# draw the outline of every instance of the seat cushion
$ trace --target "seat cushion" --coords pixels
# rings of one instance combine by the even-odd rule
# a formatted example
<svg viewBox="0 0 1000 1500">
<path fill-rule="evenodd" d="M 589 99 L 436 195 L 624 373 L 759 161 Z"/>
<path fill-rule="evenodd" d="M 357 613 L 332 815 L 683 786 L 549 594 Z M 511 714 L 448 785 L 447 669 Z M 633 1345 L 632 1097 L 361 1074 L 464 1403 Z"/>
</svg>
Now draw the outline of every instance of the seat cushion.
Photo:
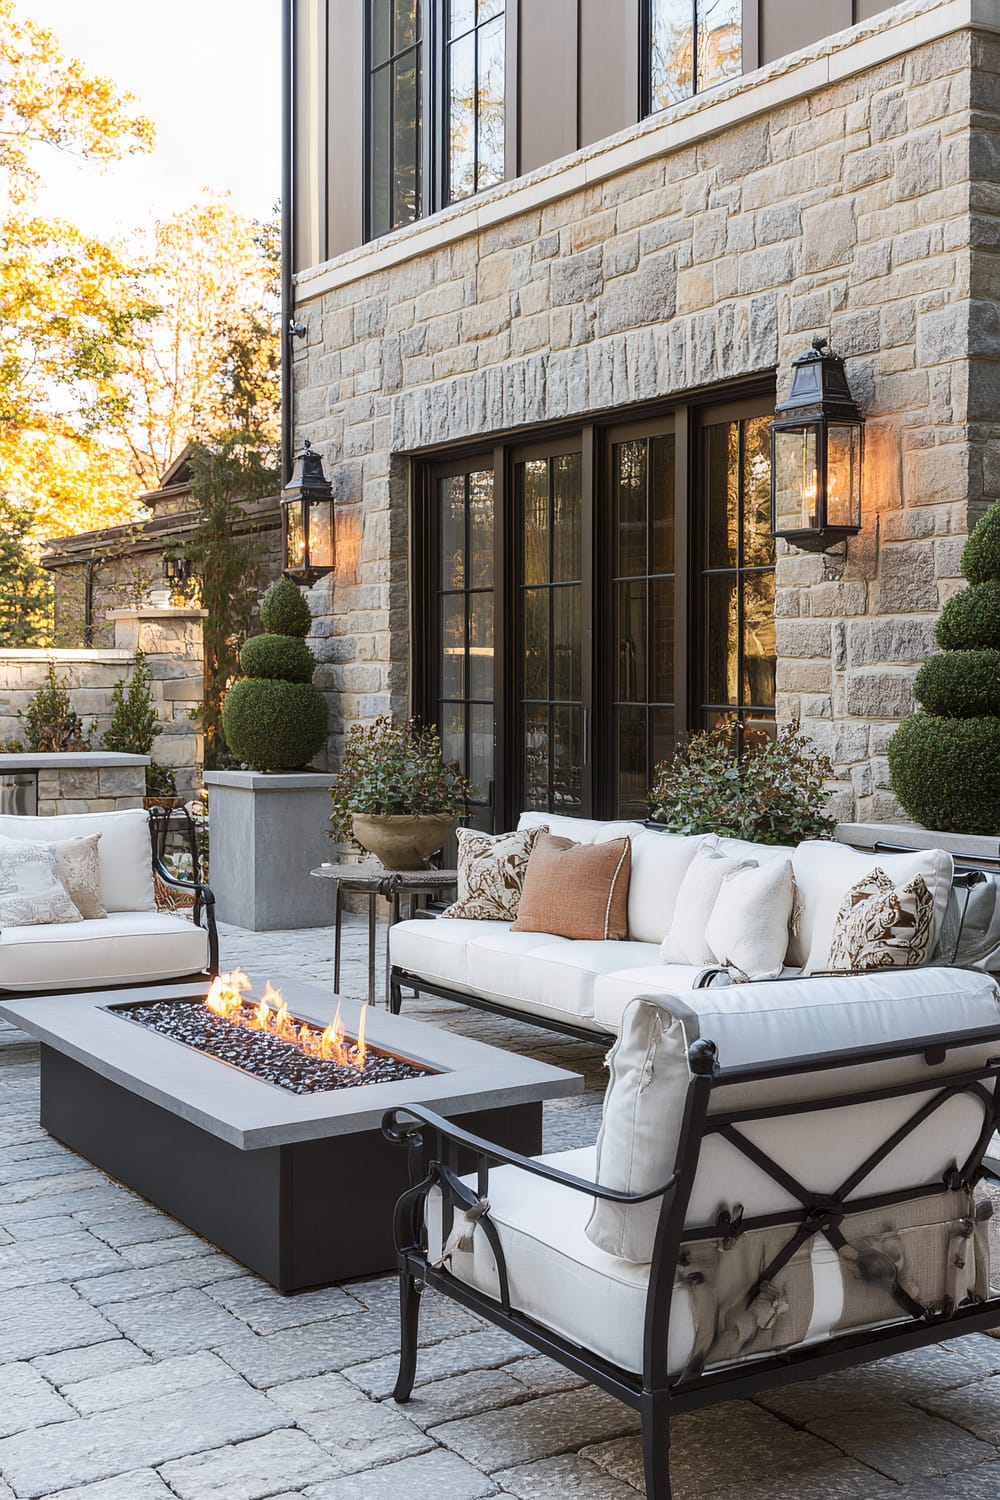
<svg viewBox="0 0 1000 1500">
<path fill-rule="evenodd" d="M 596 941 L 576 941 L 558 938 L 538 939 L 542 935 L 511 932 L 504 938 L 486 935 L 471 942 L 468 951 L 469 979 L 477 994 L 514 1007 L 549 1017 L 584 1024 L 594 1021 L 594 984 L 607 969 L 623 962 L 648 962 L 657 952 L 652 945 Z M 524 939 L 523 946 L 514 948 L 512 940 Z"/>
<path fill-rule="evenodd" d="M 509 923 L 488 923 L 466 918 L 442 919 L 437 920 L 413 919 L 393 925 L 389 931 L 390 954 L 393 965 L 433 982 L 437 981 L 448 987 L 464 988 L 467 982 L 466 947 L 470 940 L 486 928 L 509 931 Z"/>
<path fill-rule="evenodd" d="M 108 913 L 135 911 L 153 912 L 156 908 L 152 871 L 148 813 L 143 809 L 131 809 L 114 812 L 38 817 L 0 815 L 0 835 L 17 840 L 39 840 L 52 841 L 101 834 L 98 850 L 102 902 Z"/>
<path fill-rule="evenodd" d="M 508 1166 L 489 1173 L 490 1218 L 498 1231 L 507 1267 L 513 1308 L 630 1371 L 641 1372 L 643 1329 L 649 1266 L 631 1264 L 601 1250 L 589 1241 L 584 1228 L 594 1202 L 591 1197 Z M 824 1336 L 841 1316 L 842 1292 L 837 1260 L 824 1239 L 817 1239 L 813 1252 L 814 1308 L 807 1338 Z M 470 1252 L 454 1252 L 448 1267 L 458 1279 L 496 1298 L 499 1290 L 495 1261 L 484 1233 L 476 1231 Z M 688 1286 L 679 1284 L 674 1290 L 669 1333 L 670 1371 L 681 1372 L 692 1353 L 695 1331 Z M 564 1172 L 588 1180 L 594 1180 L 595 1150 L 590 1147 L 540 1158 Z M 434 1192 L 428 1202 L 428 1238 L 430 1259 L 437 1259 L 441 1245 L 440 1197 Z M 464 1179 L 475 1190 L 475 1178 Z"/>
<path fill-rule="evenodd" d="M 208 933 L 186 918 L 165 912 L 115 912 L 102 919 L 86 920 L 63 926 L 31 926 L 8 929 L 0 933 L 0 990 L 27 991 L 93 987 L 175 978 L 198 972 L 208 966 Z"/>
<path fill-rule="evenodd" d="M 698 976 L 705 972 L 703 967 L 665 963 L 660 960 L 660 947 L 653 945 L 628 944 L 637 959 L 642 954 L 642 960 L 633 964 L 626 962 L 617 968 L 606 971 L 596 978 L 594 986 L 594 1021 L 602 1030 L 617 1033 L 625 1007 L 636 997 L 650 995 L 684 995 L 692 989 Z"/>
</svg>

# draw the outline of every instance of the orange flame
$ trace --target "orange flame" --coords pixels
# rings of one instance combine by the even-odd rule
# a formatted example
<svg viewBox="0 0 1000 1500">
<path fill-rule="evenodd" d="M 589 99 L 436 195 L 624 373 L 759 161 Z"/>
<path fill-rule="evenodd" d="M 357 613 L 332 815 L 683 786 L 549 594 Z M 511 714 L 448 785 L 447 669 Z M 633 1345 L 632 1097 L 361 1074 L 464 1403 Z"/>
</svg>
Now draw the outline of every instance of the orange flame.
<svg viewBox="0 0 1000 1500">
<path fill-rule="evenodd" d="M 269 1033 L 296 1045 L 307 1055 L 334 1062 L 339 1066 L 352 1066 L 364 1071 L 367 1050 L 365 1039 L 366 1007 L 361 1009 L 356 1043 L 350 1044 L 346 1039 L 339 1000 L 334 1018 L 324 1031 L 293 1018 L 281 991 L 267 981 L 259 1002 L 244 1004 L 243 993 L 252 989 L 251 980 L 238 968 L 214 978 L 204 1004 L 214 1014 L 236 1025 Z"/>
</svg>

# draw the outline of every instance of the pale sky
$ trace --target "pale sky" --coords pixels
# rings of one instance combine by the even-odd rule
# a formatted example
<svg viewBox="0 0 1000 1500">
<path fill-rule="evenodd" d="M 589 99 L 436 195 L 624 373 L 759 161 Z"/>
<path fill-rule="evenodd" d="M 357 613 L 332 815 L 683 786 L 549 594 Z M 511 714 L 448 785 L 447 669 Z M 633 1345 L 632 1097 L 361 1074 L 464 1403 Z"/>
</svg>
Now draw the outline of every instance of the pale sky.
<svg viewBox="0 0 1000 1500">
<path fill-rule="evenodd" d="M 36 161 L 46 184 L 36 206 L 45 215 L 64 217 L 88 232 L 108 236 L 142 226 L 192 205 L 205 187 L 217 194 L 229 189 L 235 207 L 248 216 L 267 217 L 280 194 L 280 0 L 19 0 L 18 13 L 54 30 L 67 54 L 81 58 L 92 72 L 103 74 L 134 93 L 157 127 L 156 147 L 145 157 L 128 158 L 101 171 L 46 150 Z"/>
</svg>

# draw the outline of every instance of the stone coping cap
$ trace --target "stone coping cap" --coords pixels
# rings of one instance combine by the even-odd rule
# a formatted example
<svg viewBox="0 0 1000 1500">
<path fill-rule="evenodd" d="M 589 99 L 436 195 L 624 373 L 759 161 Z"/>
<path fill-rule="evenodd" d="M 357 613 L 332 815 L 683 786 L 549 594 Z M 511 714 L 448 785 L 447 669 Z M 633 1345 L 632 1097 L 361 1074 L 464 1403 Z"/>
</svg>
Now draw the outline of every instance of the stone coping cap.
<svg viewBox="0 0 1000 1500">
<path fill-rule="evenodd" d="M 179 619 L 194 618 L 207 618 L 208 612 L 205 608 L 181 607 L 177 608 L 169 607 L 147 607 L 132 609 L 117 609 L 106 611 L 105 618 L 111 620 Z"/>
<path fill-rule="evenodd" d="M 937 848 L 959 857 L 1000 859 L 1000 835 L 978 835 L 930 830 L 916 824 L 907 822 L 892 823 L 888 822 L 870 823 L 844 822 L 837 825 L 835 838 L 844 843 L 870 849 L 877 843 L 901 845 L 913 849 Z"/>
<path fill-rule="evenodd" d="M 251 771 L 206 771 L 203 776 L 204 785 L 217 786 L 246 791 L 267 791 L 328 790 L 333 786 L 335 778 L 332 774 L 321 772 L 263 773 Z"/>
<path fill-rule="evenodd" d="M 128 767 L 144 767 L 150 765 L 151 757 L 141 755 L 102 751 L 74 752 L 45 752 L 25 751 L 21 752 L 0 753 L 0 772 L 19 769 L 64 769 Z"/>
<path fill-rule="evenodd" d="M 134 659 L 134 652 L 126 649 L 108 648 L 0 648 L 0 660 L 6 661 L 44 664 L 49 663 L 66 665 L 78 662 L 92 663 L 96 662 L 131 663 Z"/>
<path fill-rule="evenodd" d="M 568 1096 L 583 1091 L 581 1075 L 511 1052 L 347 998 L 340 1000 L 346 1034 L 356 1038 L 360 1012 L 366 1010 L 366 1038 L 371 1045 L 439 1070 L 413 1079 L 299 1096 L 108 1011 L 108 1006 L 205 994 L 208 981 L 97 992 L 1 997 L 0 1015 L 53 1049 L 240 1149 L 260 1149 L 300 1140 L 321 1139 L 378 1129 L 385 1108 L 417 1103 L 447 1116 Z M 331 989 L 274 974 L 294 1016 L 326 1027 L 339 1001 Z"/>
</svg>

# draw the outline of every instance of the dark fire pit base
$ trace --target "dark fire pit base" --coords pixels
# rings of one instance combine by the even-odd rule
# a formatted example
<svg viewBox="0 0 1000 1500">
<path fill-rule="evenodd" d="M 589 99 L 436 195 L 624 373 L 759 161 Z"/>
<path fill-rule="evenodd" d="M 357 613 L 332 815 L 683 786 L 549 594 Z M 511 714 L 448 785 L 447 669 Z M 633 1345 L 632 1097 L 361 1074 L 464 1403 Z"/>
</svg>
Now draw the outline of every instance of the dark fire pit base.
<svg viewBox="0 0 1000 1500">
<path fill-rule="evenodd" d="M 51 1134 L 286 1293 L 396 1269 L 391 1225 L 394 1203 L 407 1185 L 406 1154 L 384 1140 L 379 1129 L 243 1150 L 112 1081 L 45 1044 L 41 1049 L 41 1123 Z M 541 1151 L 542 1105 L 530 1103 L 454 1116 L 457 1124 L 526 1155 Z"/>
</svg>

